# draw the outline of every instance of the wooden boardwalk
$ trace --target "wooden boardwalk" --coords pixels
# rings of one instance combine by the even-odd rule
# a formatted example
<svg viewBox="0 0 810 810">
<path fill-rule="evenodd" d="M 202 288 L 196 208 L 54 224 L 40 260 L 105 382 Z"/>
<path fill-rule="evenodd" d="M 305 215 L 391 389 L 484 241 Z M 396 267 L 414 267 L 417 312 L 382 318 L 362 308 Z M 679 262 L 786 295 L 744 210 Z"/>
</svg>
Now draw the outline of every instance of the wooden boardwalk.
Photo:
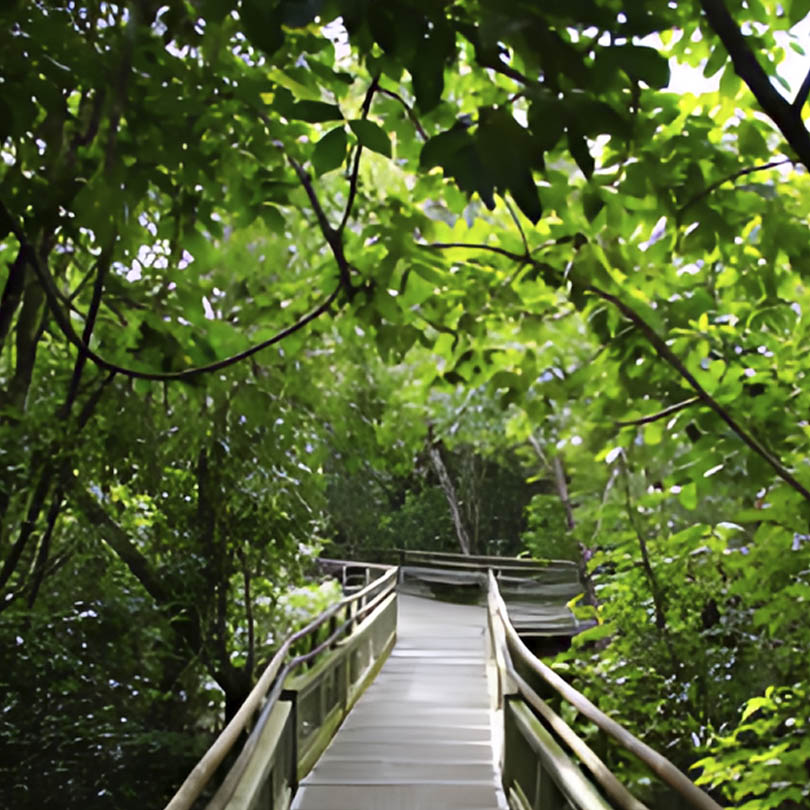
<svg viewBox="0 0 810 810">
<path fill-rule="evenodd" d="M 482 607 L 451 604 L 400 594 L 397 644 L 377 678 L 353 709 L 311 773 L 302 781 L 291 810 L 498 810 L 506 807 L 493 757 L 491 703 L 486 667 L 486 612 Z"/>
</svg>

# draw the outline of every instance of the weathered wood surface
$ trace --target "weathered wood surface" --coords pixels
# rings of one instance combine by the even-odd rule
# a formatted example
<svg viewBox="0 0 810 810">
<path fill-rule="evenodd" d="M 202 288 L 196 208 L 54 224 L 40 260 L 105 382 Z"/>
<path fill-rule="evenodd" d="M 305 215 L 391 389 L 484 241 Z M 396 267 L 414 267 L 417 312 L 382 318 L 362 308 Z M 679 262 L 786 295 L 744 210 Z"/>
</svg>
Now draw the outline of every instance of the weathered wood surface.
<svg viewBox="0 0 810 810">
<path fill-rule="evenodd" d="M 512 624 L 524 636 L 570 637 L 592 625 L 591 621 L 580 622 L 566 604 L 582 592 L 577 566 L 570 561 L 549 561 L 545 563 L 506 560 L 498 569 L 500 573 L 498 580 L 500 592 L 506 602 Z M 486 605 L 487 570 L 484 566 L 463 568 L 462 563 L 437 561 L 434 566 L 408 564 L 400 568 L 400 592 L 426 596 L 443 595 L 458 600 Z M 449 594 L 449 590 L 454 588 L 456 593 Z"/>
<path fill-rule="evenodd" d="M 476 810 L 495 810 L 506 807 L 493 759 L 490 701 L 486 671 L 486 612 L 478 606 L 463 606 L 403 595 L 399 597 L 398 642 L 381 672 L 349 716 L 312 772 L 303 781 L 293 803 L 293 810 Z"/>
</svg>

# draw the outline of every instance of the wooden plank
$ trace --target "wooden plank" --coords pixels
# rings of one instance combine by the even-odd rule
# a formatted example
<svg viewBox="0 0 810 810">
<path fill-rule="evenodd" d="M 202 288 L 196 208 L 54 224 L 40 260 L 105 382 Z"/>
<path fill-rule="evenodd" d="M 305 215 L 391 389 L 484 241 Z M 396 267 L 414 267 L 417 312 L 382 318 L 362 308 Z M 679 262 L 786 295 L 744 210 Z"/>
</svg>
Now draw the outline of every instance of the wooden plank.
<svg viewBox="0 0 810 810">
<path fill-rule="evenodd" d="M 401 595 L 397 643 L 377 678 L 349 714 L 328 749 L 302 783 L 293 805 L 294 810 L 494 810 L 506 807 L 493 759 L 491 719 L 486 671 L 485 611 L 476 606 L 461 606 Z"/>
<path fill-rule="evenodd" d="M 396 633 L 395 628 L 389 635 L 380 654 L 366 669 L 357 682 L 349 685 L 348 691 L 328 713 L 322 721 L 318 730 L 306 742 L 299 754 L 297 773 L 299 780 L 303 779 L 316 763 L 331 740 L 337 728 L 368 686 L 373 681 L 388 657 L 395 643 Z M 315 682 L 320 680 L 341 661 L 345 661 L 347 666 L 349 657 L 354 649 L 361 644 L 369 643 L 369 636 L 375 631 L 375 623 L 384 619 L 383 615 L 387 610 L 396 609 L 397 594 L 393 593 L 379 604 L 370 615 L 365 618 L 352 636 L 342 642 L 310 671 L 300 676 L 288 679 L 287 684 L 288 689 L 304 692 L 312 688 Z M 345 684 L 337 684 L 338 689 L 345 688 Z"/>
</svg>

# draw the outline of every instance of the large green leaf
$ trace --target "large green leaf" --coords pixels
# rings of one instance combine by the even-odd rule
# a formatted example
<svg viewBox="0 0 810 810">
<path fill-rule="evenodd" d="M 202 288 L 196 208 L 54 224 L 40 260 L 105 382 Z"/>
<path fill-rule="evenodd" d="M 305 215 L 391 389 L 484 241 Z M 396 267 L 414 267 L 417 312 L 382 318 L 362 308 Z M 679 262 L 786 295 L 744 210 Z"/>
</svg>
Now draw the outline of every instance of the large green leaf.
<svg viewBox="0 0 810 810">
<path fill-rule="evenodd" d="M 532 168 L 540 163 L 541 156 L 538 147 L 527 131 L 521 126 L 503 109 L 482 109 L 476 140 L 481 162 L 489 167 L 496 187 L 503 191 L 509 190 L 521 211 L 535 224 L 542 215 L 542 208 L 532 173 Z"/>
<path fill-rule="evenodd" d="M 281 16 L 276 5 L 268 0 L 242 0 L 240 11 L 240 17 L 244 24 L 244 32 L 251 43 L 271 57 L 284 43 L 284 36 L 281 26 Z"/>
<path fill-rule="evenodd" d="M 318 175 L 323 174 L 339 167 L 345 159 L 347 148 L 347 137 L 344 127 L 337 127 L 329 132 L 320 139 L 316 145 L 312 155 L 312 161 L 313 167 Z"/>
<path fill-rule="evenodd" d="M 304 121 L 312 123 L 318 123 L 342 119 L 343 115 L 338 105 L 306 99 L 300 101 L 296 101 L 291 91 L 286 88 L 277 88 L 272 104 L 273 108 L 289 119 Z"/>
<path fill-rule="evenodd" d="M 379 153 L 387 157 L 391 158 L 391 143 L 389 137 L 379 125 L 366 119 L 355 119 L 349 121 L 349 125 L 356 136 L 361 145 L 371 150 Z"/>
<path fill-rule="evenodd" d="M 631 45 L 615 45 L 599 51 L 596 61 L 596 71 L 609 71 L 622 70 L 632 79 L 645 82 L 649 86 L 658 88 L 666 86 L 669 82 L 670 70 L 667 58 L 652 47 Z"/>
</svg>

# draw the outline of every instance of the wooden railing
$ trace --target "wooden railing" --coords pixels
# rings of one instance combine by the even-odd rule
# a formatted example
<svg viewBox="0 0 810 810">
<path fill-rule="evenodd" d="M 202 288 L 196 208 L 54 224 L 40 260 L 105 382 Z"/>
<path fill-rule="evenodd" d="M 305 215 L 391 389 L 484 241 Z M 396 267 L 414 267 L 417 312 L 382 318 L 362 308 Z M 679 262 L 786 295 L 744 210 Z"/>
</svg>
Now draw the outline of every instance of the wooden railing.
<svg viewBox="0 0 810 810">
<path fill-rule="evenodd" d="M 608 737 L 638 758 L 673 791 L 683 809 L 721 810 L 720 806 L 671 763 L 610 718 L 532 653 L 512 623 L 501 590 L 558 567 L 565 575 L 569 562 L 509 559 L 410 551 L 396 553 L 399 566 L 321 559 L 322 566 L 341 581 L 347 596 L 283 642 L 242 707 L 191 773 L 164 810 L 189 810 L 243 732 L 250 729 L 247 741 L 205 810 L 287 810 L 300 779 L 311 769 L 346 714 L 386 660 L 396 638 L 396 584 L 407 570 L 418 577 L 443 572 L 451 584 L 461 579 L 485 588 L 491 649 L 497 675 L 498 708 L 503 712 L 502 782 L 512 810 L 648 810 L 615 776 L 593 749 L 552 708 L 564 700 Z M 303 639 L 309 639 L 309 652 L 295 655 Z M 305 671 L 298 671 L 305 662 L 311 666 Z"/>
<path fill-rule="evenodd" d="M 722 810 L 719 805 L 670 762 L 606 715 L 531 652 L 512 625 L 495 577 L 491 571 L 488 576 L 488 616 L 493 655 L 496 661 L 504 720 L 503 786 L 513 810 L 558 810 L 571 807 L 581 810 L 606 810 L 611 807 L 626 810 L 648 810 L 616 778 L 600 758 L 538 693 L 537 684 L 542 684 L 542 690 L 568 703 L 622 747 L 633 754 L 676 793 L 682 807 L 700 810 Z M 590 773 L 593 782 L 586 778 L 577 761 Z"/>
<path fill-rule="evenodd" d="M 394 644 L 396 633 L 396 567 L 325 560 L 325 567 L 343 570 L 342 583 L 350 593 L 282 643 L 241 708 L 188 776 L 164 810 L 189 810 L 243 733 L 250 727 L 248 739 L 205 810 L 283 810 L 288 807 L 299 781 L 319 757 L 340 722 L 378 671 Z M 304 639 L 309 639 L 309 652 L 293 655 Z M 319 641 L 320 629 L 328 628 L 326 639 Z M 311 667 L 299 675 L 296 671 L 307 662 Z"/>
</svg>

